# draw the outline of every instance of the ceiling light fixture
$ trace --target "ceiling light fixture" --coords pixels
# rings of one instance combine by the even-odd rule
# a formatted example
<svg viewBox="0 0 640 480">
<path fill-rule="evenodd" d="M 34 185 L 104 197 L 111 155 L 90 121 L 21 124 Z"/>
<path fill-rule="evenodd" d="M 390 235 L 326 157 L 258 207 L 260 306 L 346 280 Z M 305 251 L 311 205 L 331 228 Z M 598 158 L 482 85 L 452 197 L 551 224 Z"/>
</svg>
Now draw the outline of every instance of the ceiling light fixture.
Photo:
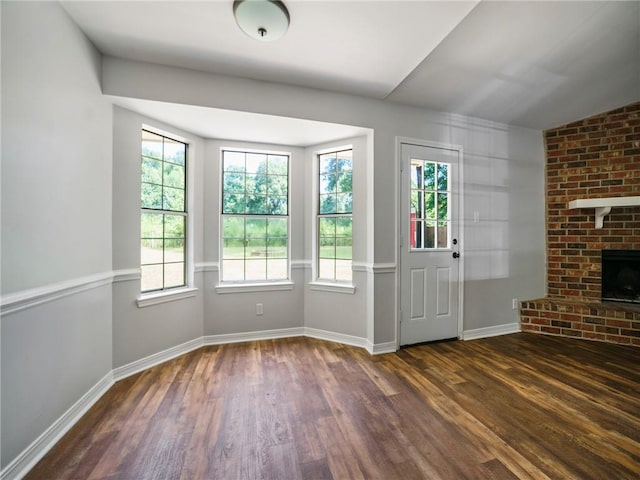
<svg viewBox="0 0 640 480">
<path fill-rule="evenodd" d="M 255 39 L 262 41 L 272 41 L 282 37 L 287 31 L 290 21 L 289 13 L 285 5 L 280 0 L 235 0 L 233 6 L 234 15 L 238 25 L 246 34 Z"/>
</svg>

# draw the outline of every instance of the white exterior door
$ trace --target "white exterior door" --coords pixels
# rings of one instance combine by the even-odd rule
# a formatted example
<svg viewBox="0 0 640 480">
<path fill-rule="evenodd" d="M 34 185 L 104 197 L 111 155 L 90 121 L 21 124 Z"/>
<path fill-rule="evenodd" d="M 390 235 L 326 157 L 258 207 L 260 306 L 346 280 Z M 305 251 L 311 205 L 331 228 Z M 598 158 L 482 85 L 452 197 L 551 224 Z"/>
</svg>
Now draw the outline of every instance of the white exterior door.
<svg viewBox="0 0 640 480">
<path fill-rule="evenodd" d="M 453 149 L 401 143 L 401 262 L 400 297 L 401 303 L 400 344 L 405 345 L 458 337 L 460 244 L 458 235 L 459 205 L 460 200 L 458 182 L 460 151 Z"/>
</svg>

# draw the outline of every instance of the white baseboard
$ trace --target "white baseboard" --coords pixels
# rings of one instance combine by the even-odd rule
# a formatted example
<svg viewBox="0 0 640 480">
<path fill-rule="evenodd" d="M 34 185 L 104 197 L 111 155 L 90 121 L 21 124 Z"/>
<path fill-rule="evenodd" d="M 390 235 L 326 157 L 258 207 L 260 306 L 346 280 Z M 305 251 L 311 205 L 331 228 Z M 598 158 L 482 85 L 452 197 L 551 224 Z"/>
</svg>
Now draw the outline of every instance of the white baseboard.
<svg viewBox="0 0 640 480">
<path fill-rule="evenodd" d="M 520 325 L 517 321 L 516 323 L 513 323 L 500 325 L 464 331 L 461 338 L 463 340 L 471 340 L 490 337 L 514 333 L 521 332 Z"/>
<path fill-rule="evenodd" d="M 15 480 L 23 478 L 36 464 L 80 419 L 108 390 L 114 383 L 113 373 L 110 371 L 34 441 L 0 472 L 0 480 Z"/>
<path fill-rule="evenodd" d="M 138 360 L 117 368 L 113 369 L 113 376 L 115 381 L 121 380 L 127 377 L 140 372 L 194 350 L 203 346 L 203 338 L 200 337 L 184 343 Z"/>
<path fill-rule="evenodd" d="M 236 343 L 252 341 L 267 340 L 281 338 L 304 336 L 304 327 L 295 327 L 293 328 L 289 328 L 268 330 L 251 332 L 246 332 L 230 334 L 209 335 L 203 337 L 203 345 L 218 345 L 232 343 Z"/>
<path fill-rule="evenodd" d="M 337 333 L 308 327 L 304 327 L 304 335 L 310 337 L 322 340 L 330 341 L 334 342 L 368 349 L 368 343 L 365 338 L 344 334 Z"/>
<path fill-rule="evenodd" d="M 397 345 L 395 341 L 389 342 L 374 344 L 369 343 L 368 350 L 370 354 L 375 355 L 390 353 L 393 353 L 397 351 Z"/>
</svg>

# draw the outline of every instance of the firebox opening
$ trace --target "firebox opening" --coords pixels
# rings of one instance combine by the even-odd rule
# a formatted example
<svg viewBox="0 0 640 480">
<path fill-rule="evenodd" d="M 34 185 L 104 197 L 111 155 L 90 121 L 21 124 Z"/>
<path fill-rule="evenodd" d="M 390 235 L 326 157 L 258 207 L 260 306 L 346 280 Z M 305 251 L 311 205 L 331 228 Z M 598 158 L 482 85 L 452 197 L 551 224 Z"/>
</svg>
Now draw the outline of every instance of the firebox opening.
<svg viewBox="0 0 640 480">
<path fill-rule="evenodd" d="M 602 300 L 609 301 L 636 303 L 640 303 L 640 251 L 634 250 L 602 250 Z"/>
</svg>

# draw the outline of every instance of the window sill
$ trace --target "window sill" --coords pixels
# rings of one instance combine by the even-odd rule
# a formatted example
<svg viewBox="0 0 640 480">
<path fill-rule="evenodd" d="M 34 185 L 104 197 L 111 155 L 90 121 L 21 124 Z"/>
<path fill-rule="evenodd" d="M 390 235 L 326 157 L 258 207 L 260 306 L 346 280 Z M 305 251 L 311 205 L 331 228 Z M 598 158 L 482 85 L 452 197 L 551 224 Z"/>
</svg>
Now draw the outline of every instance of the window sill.
<svg viewBox="0 0 640 480">
<path fill-rule="evenodd" d="M 287 282 L 259 283 L 220 284 L 215 287 L 216 292 L 220 294 L 237 293 L 246 293 L 272 291 L 284 291 L 293 290 L 294 286 L 293 282 Z"/>
<path fill-rule="evenodd" d="M 349 294 L 353 295 L 355 293 L 356 287 L 350 284 L 345 284 L 322 282 L 310 282 L 309 285 L 311 290 L 330 292 L 334 293 Z"/>
<path fill-rule="evenodd" d="M 196 296 L 198 289 L 193 287 L 186 287 L 177 289 L 140 295 L 137 300 L 137 304 L 139 308 L 143 308 L 149 306 L 188 298 Z"/>
</svg>

